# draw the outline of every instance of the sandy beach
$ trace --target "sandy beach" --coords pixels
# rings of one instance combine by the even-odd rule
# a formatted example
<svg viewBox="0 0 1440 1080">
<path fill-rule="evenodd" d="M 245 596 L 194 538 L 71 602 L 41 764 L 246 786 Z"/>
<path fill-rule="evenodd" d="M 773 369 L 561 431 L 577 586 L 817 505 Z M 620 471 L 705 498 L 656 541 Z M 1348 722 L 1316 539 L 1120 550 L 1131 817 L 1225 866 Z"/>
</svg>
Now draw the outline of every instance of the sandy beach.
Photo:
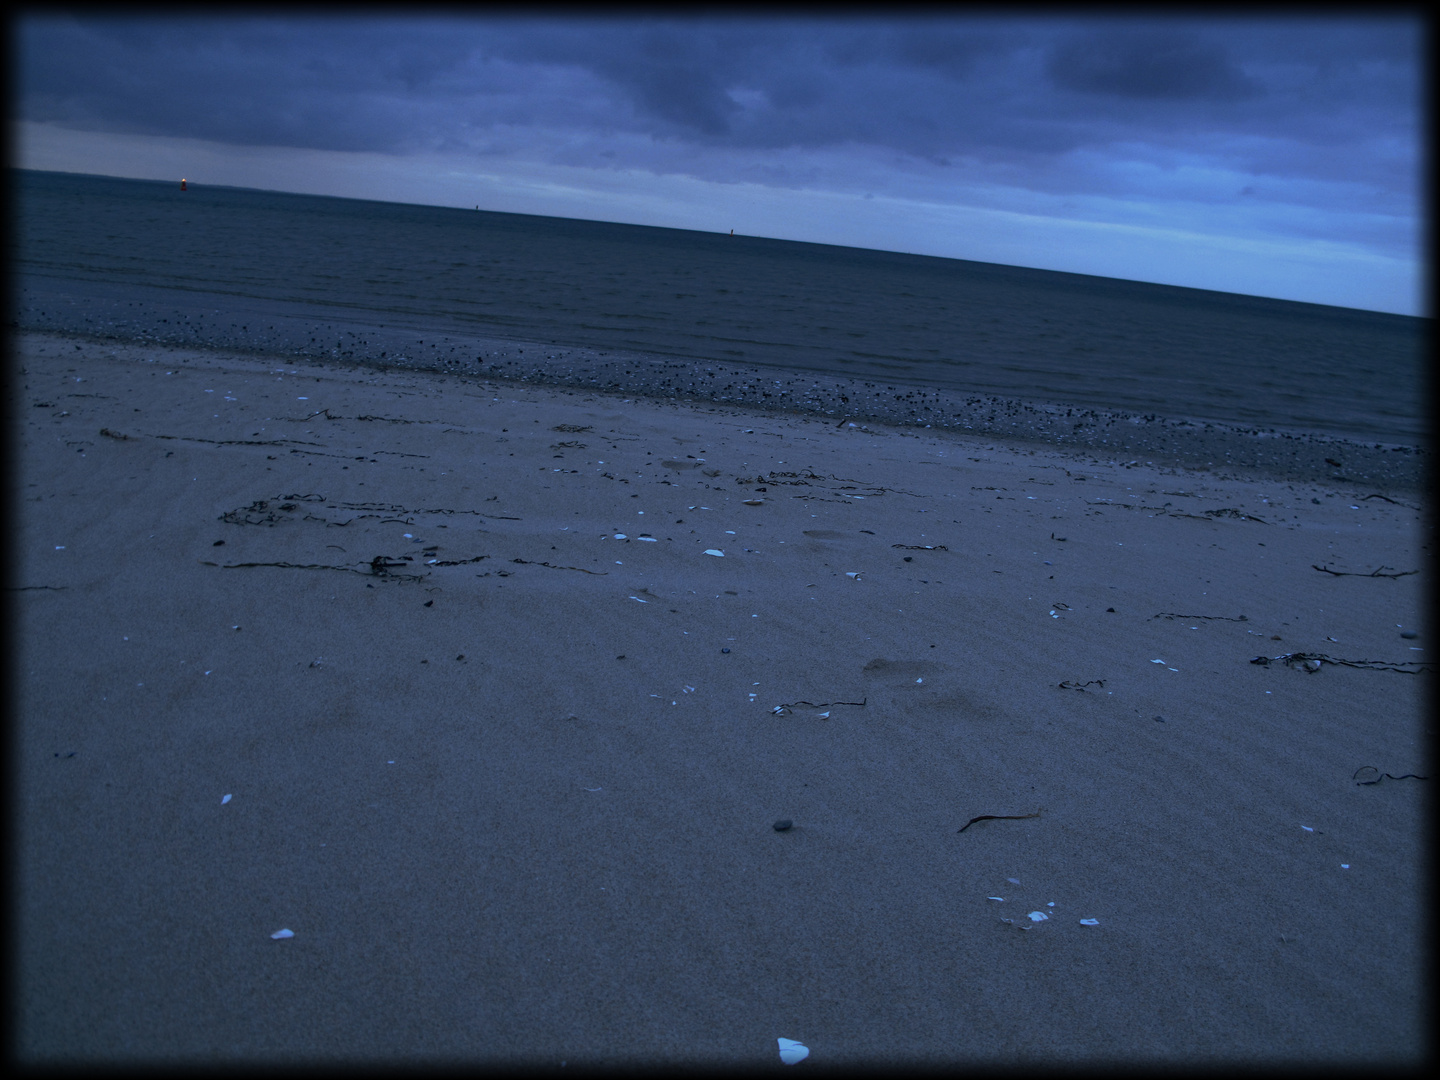
<svg viewBox="0 0 1440 1080">
<path fill-rule="evenodd" d="M 9 592 L 17 634 L 17 1051 L 26 1061 L 465 1061 L 515 1065 L 707 1064 L 782 1068 L 777 1039 L 809 1048 L 800 1069 L 839 1064 L 1408 1064 L 1425 1054 L 1421 913 L 1429 652 L 1421 504 L 1413 492 L 1120 464 L 1082 451 L 657 398 L 25 332 L 16 337 L 18 555 Z"/>
</svg>

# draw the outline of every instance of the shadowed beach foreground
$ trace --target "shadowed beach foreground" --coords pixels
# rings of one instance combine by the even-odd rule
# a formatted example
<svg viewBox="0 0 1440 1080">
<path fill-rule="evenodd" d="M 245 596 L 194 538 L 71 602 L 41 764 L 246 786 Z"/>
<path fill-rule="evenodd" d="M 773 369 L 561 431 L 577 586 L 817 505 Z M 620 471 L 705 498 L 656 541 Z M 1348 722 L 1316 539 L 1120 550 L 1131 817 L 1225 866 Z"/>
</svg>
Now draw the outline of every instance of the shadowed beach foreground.
<svg viewBox="0 0 1440 1080">
<path fill-rule="evenodd" d="M 30 333 L 17 338 L 19 560 L 11 575 L 18 671 L 18 1050 L 26 1061 L 456 1059 L 516 1064 L 713 1063 L 779 1067 L 778 1038 L 808 1046 L 807 1069 L 834 1063 L 1413 1063 L 1424 1054 L 1419 890 L 1423 875 L 1425 635 L 1419 502 L 1397 491 L 1120 465 L 1074 450 L 1021 448 L 971 436 L 576 390 Z"/>
</svg>

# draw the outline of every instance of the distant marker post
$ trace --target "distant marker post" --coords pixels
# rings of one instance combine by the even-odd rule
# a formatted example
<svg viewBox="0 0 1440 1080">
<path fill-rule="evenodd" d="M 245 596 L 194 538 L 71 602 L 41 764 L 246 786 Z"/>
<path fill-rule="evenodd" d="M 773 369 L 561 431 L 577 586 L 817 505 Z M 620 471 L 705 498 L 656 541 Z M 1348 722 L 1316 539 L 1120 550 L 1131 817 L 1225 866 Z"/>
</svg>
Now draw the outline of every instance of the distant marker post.
<svg viewBox="0 0 1440 1080">
<path fill-rule="evenodd" d="M 186 179 L 182 178 L 180 182 L 180 190 L 184 191 L 187 190 L 186 183 Z"/>
</svg>

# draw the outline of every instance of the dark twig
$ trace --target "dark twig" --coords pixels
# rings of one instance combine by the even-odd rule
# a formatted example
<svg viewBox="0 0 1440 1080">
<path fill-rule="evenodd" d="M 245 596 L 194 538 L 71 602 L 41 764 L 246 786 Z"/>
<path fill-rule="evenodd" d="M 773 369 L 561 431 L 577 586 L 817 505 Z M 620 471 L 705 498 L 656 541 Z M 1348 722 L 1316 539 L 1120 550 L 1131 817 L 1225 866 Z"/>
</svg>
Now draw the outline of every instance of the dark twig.
<svg viewBox="0 0 1440 1080">
<path fill-rule="evenodd" d="M 1151 619 L 1164 618 L 1168 620 L 1178 619 L 1191 620 L 1189 619 L 1202 620 L 1241 621 L 1249 621 L 1247 616 L 1242 614 L 1236 617 L 1186 615 L 1175 613 L 1159 613 Z"/>
<path fill-rule="evenodd" d="M 1071 680 L 1067 680 L 1059 684 L 1057 688 L 1067 689 L 1071 689 L 1083 692 L 1088 685 L 1098 685 L 1103 688 L 1105 680 L 1099 679 L 1087 681 L 1083 683 Z"/>
<path fill-rule="evenodd" d="M 319 446 L 324 444 L 287 439 L 269 440 L 218 440 L 194 437 L 167 435 L 152 435 L 155 439 L 200 442 L 215 445 L 233 445 L 276 446 L 292 444 L 311 446 Z"/>
<path fill-rule="evenodd" d="M 224 569 L 264 567 L 330 570 L 355 573 L 367 576 L 382 576 L 400 580 L 423 581 L 423 575 L 408 575 L 388 574 L 388 568 L 408 565 L 403 563 L 381 562 L 384 556 L 378 556 L 369 564 L 371 568 L 368 572 L 349 566 L 318 564 L 297 564 L 286 562 L 251 562 L 235 564 L 223 564 L 202 560 L 200 564 Z"/>
<path fill-rule="evenodd" d="M 973 818 L 958 830 L 960 834 L 977 822 L 985 820 L 1003 819 L 1016 820 L 1035 818 L 1041 816 L 1041 810 L 1034 813 L 1023 815 L 981 815 Z"/>
<path fill-rule="evenodd" d="M 1355 572 L 1341 572 L 1332 570 L 1325 566 L 1312 564 L 1313 569 L 1336 576 L 1358 576 L 1375 578 L 1380 577 L 1394 579 L 1419 573 L 1418 569 L 1410 571 L 1389 573 L 1382 573 L 1387 568 L 1383 565 L 1369 574 L 1363 574 Z"/>
</svg>

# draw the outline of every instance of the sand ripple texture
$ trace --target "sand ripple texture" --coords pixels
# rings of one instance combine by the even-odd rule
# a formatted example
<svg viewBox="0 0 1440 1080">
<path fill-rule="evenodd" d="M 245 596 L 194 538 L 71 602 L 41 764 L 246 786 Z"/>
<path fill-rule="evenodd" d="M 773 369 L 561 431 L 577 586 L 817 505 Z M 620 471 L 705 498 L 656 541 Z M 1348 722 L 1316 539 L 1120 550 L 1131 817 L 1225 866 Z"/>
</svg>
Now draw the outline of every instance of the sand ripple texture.
<svg viewBox="0 0 1440 1080">
<path fill-rule="evenodd" d="M 1005 448 L 965 435 L 509 383 L 24 333 L 15 352 L 15 611 L 16 1049 L 28 1060 L 461 1060 L 517 1066 L 688 1064 L 775 1068 L 782 1039 L 810 1050 L 801 1066 L 1297 1062 L 1378 1068 L 1418 1062 L 1427 1043 L 1424 1015 L 1431 629 L 1422 503 L 1353 486 L 1250 481 L 1107 462 L 1057 447 Z"/>
</svg>

